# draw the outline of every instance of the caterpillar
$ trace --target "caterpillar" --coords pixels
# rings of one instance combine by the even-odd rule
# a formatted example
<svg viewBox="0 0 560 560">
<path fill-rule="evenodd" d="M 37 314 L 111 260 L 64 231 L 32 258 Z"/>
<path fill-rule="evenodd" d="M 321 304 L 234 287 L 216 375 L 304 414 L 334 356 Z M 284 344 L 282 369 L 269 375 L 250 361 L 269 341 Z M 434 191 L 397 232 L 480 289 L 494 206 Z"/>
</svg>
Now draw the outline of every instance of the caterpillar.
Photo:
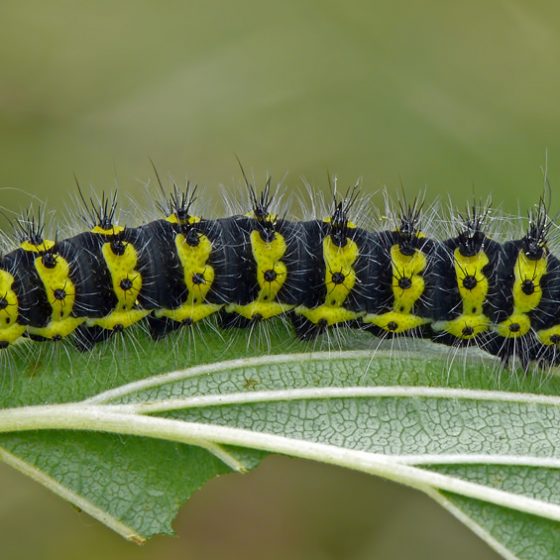
<svg viewBox="0 0 560 560">
<path fill-rule="evenodd" d="M 197 187 L 191 184 L 166 190 L 156 170 L 162 200 L 158 206 L 162 216 L 135 228 L 117 224 L 117 194 L 87 200 L 78 186 L 88 230 L 60 240 L 46 238 L 44 218 L 28 213 L 14 221 L 19 246 L 0 257 L 0 348 L 5 349 L 26 338 L 39 342 L 71 339 L 82 352 L 137 323 L 145 325 L 154 340 L 217 315 L 221 328 L 242 328 L 276 317 L 287 317 L 297 337 L 311 340 L 325 331 L 342 326 L 365 330 L 378 337 L 418 336 L 452 346 L 474 345 L 504 361 L 518 360 L 523 364 L 555 365 L 560 363 L 560 264 L 549 248 L 551 222 L 543 199 L 530 211 L 527 230 L 518 239 L 502 242 L 494 240 L 488 230 L 489 208 L 472 203 L 458 218 L 453 235 L 441 241 L 424 233 L 421 202 L 400 203 L 394 226 L 370 230 L 354 223 L 352 214 L 360 194 L 356 185 L 339 198 L 334 188 L 328 216 L 296 221 L 274 211 L 270 177 L 259 191 L 243 175 L 251 203 L 246 212 L 213 219 L 196 214 Z"/>
</svg>

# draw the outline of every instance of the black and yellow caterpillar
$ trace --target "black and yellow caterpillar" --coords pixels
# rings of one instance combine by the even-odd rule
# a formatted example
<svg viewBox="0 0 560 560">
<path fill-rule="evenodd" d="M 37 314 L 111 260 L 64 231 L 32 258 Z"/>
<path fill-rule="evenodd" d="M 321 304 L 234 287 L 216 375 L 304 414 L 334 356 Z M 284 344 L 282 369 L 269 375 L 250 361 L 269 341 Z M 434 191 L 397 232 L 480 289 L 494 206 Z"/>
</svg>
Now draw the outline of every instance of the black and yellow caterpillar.
<svg viewBox="0 0 560 560">
<path fill-rule="evenodd" d="M 421 233 L 419 204 L 402 205 L 396 228 L 370 232 L 353 224 L 350 214 L 357 194 L 353 189 L 341 201 L 335 198 L 328 218 L 294 222 L 271 212 L 270 180 L 259 194 L 249 185 L 252 207 L 248 214 L 208 220 L 192 213 L 195 188 L 173 189 L 162 206 L 164 217 L 138 227 L 124 227 L 115 223 L 116 198 L 106 198 L 88 207 L 89 230 L 64 240 L 45 240 L 41 223 L 29 217 L 18 221 L 19 247 L 0 258 L 0 347 L 5 348 L 24 337 L 37 341 L 54 341 L 72 337 L 80 349 L 87 350 L 99 341 L 142 321 L 156 339 L 181 326 L 191 325 L 217 313 L 222 327 L 243 327 L 278 316 L 288 316 L 298 337 L 310 338 L 329 328 L 342 325 L 369 330 L 378 336 L 416 335 L 451 345 L 473 344 L 507 361 L 514 357 L 525 363 L 555 364 L 560 361 L 560 262 L 550 251 L 546 239 L 551 225 L 543 201 L 530 213 L 528 231 L 519 239 L 498 244 L 485 233 L 485 211 L 471 206 L 461 220 L 454 237 L 440 242 Z"/>
</svg>

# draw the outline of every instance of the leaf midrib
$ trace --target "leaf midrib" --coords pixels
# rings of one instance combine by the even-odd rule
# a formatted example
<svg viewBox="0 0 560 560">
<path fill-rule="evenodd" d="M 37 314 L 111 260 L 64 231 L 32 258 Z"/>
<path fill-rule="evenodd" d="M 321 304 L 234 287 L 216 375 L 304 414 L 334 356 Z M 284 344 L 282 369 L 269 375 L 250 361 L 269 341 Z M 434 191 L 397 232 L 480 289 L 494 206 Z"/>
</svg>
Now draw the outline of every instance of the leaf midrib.
<svg viewBox="0 0 560 560">
<path fill-rule="evenodd" d="M 206 447 L 210 444 L 231 445 L 279 453 L 341 466 L 383 477 L 423 491 L 432 488 L 448 491 L 554 520 L 560 522 L 560 505 L 552 504 L 522 495 L 512 493 L 401 463 L 390 456 L 355 450 L 236 428 L 206 424 L 186 422 L 178 420 L 110 411 L 111 407 L 85 406 L 79 404 L 39 407 L 28 407 L 27 414 L 22 415 L 9 426 L 3 424 L 12 432 L 32 429 L 73 430 L 83 430 L 100 431 L 155 438 L 181 443 Z"/>
</svg>

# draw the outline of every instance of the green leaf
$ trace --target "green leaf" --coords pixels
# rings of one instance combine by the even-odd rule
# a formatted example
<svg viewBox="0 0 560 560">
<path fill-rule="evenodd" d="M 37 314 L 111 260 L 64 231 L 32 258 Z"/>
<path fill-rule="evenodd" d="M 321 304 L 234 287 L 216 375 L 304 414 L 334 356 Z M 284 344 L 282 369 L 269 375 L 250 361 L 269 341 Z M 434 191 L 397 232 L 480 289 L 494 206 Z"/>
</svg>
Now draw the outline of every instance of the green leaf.
<svg viewBox="0 0 560 560">
<path fill-rule="evenodd" d="M 333 350 L 333 341 L 318 341 L 313 346 L 294 341 L 287 346 L 281 323 L 256 329 L 247 342 L 247 334 L 229 330 L 220 335 L 211 327 L 152 343 L 140 332 L 127 341 L 101 346 L 86 355 L 45 344 L 32 357 L 20 351 L 0 399 L 0 457 L 130 539 L 141 541 L 157 533 L 170 533 L 172 520 L 182 503 L 210 478 L 232 471 L 244 472 L 257 466 L 264 453 L 273 452 L 339 465 L 391 479 L 428 493 L 507 558 L 555 558 L 560 536 L 560 382 L 555 375 L 506 370 L 494 359 L 474 350 L 451 355 L 447 348 L 423 341 L 396 341 L 383 345 L 366 334 L 353 332 L 334 341 L 345 351 Z"/>
<path fill-rule="evenodd" d="M 171 523 L 183 502 L 209 479 L 228 470 L 223 463 L 203 449 L 150 439 L 98 433 L 84 435 L 77 432 L 46 431 L 2 436 L 0 442 L 4 450 L 0 455 L 5 461 L 49 488 L 131 540 L 141 542 L 146 538 L 159 533 L 172 534 Z"/>
</svg>

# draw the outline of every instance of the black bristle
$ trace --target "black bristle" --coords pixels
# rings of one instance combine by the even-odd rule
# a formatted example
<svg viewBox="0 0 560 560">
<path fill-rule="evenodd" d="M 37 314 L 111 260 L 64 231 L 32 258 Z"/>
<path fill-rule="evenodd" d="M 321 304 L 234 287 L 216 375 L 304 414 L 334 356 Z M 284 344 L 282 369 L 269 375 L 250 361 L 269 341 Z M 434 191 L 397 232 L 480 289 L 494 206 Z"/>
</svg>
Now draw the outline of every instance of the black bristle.
<svg viewBox="0 0 560 560">
<path fill-rule="evenodd" d="M 482 208 L 474 204 L 467 207 L 465 214 L 459 214 L 460 222 L 457 233 L 459 249 L 462 255 L 467 257 L 476 255 L 483 248 L 486 237 L 484 230 L 484 224 L 490 211 L 489 207 Z"/>
<path fill-rule="evenodd" d="M 80 184 L 76 176 L 75 180 L 78 190 L 79 196 L 83 204 L 83 209 L 85 213 L 82 218 L 89 228 L 99 227 L 104 230 L 111 230 L 115 224 L 115 217 L 117 209 L 117 196 L 118 194 L 116 190 L 110 195 L 102 191 L 100 200 L 96 200 L 90 196 L 89 201 L 84 195 Z"/>
<path fill-rule="evenodd" d="M 162 195 L 162 202 L 157 204 L 158 208 L 167 216 L 175 215 L 180 224 L 187 224 L 191 216 L 191 209 L 197 199 L 196 194 L 199 186 L 188 181 L 184 190 L 180 189 L 174 181 L 172 192 L 169 194 L 164 186 L 158 171 L 153 161 L 152 165 L 160 191 Z"/>
<path fill-rule="evenodd" d="M 27 209 L 14 223 L 16 234 L 20 242 L 28 242 L 39 247 L 44 241 L 44 228 L 45 230 L 44 215 L 42 211 L 36 214 L 30 209 Z"/>
<path fill-rule="evenodd" d="M 550 229 L 551 223 L 549 219 L 547 206 L 543 198 L 541 197 L 537 206 L 530 211 L 528 217 L 529 221 L 528 230 L 522 240 L 523 248 L 526 256 L 532 260 L 537 260 L 541 258 L 546 250 L 548 235 Z"/>
<path fill-rule="evenodd" d="M 399 240 L 399 248 L 403 255 L 412 255 L 416 249 L 418 244 L 418 236 L 420 232 L 420 222 L 423 204 L 421 200 L 416 196 L 411 205 L 403 197 L 399 202 L 399 224 L 398 228 Z"/>
<path fill-rule="evenodd" d="M 359 184 L 356 184 L 348 188 L 342 199 L 338 199 L 336 191 L 336 179 L 333 186 L 331 183 L 331 189 L 333 198 L 332 209 L 330 214 L 329 231 L 328 233 L 335 244 L 340 247 L 345 246 L 349 235 L 349 213 L 359 197 L 360 193 Z"/>
<path fill-rule="evenodd" d="M 249 181 L 242 164 L 238 157 L 238 162 L 248 191 L 252 214 L 257 222 L 261 237 L 264 241 L 269 242 L 273 240 L 275 236 L 277 218 L 270 210 L 274 198 L 271 192 L 271 183 L 272 179 L 269 175 L 262 190 L 258 195 L 254 187 Z"/>
</svg>

